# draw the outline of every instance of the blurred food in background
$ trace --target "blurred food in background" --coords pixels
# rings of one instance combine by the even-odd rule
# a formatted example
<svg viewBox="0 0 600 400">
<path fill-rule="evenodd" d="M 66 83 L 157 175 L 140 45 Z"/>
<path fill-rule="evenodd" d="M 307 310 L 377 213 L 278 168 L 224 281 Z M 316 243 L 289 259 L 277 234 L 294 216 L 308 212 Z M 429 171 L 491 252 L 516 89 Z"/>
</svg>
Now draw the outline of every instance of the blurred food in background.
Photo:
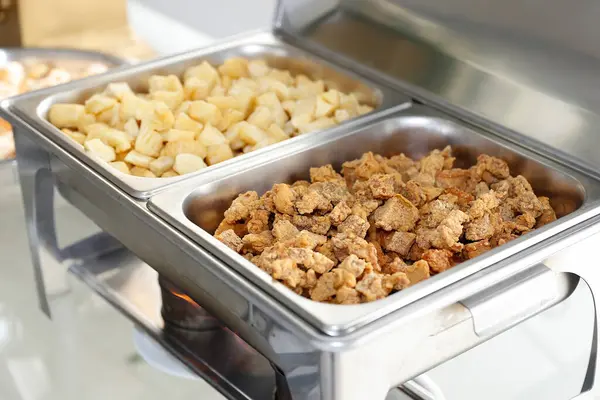
<svg viewBox="0 0 600 400">
<path fill-rule="evenodd" d="M 153 50 L 135 36 L 128 25 L 126 10 L 126 0 L 105 0 L 101 2 L 92 0 L 7 0 L 0 3 L 0 47 L 65 48 L 96 51 L 117 56 L 130 61 L 137 61 L 154 57 Z M 108 67 L 103 64 L 72 60 L 31 59 L 16 61 L 0 60 L 0 100 L 12 96 L 104 72 Z M 0 161 L 15 158 L 15 147 L 10 125 L 5 121 L 0 119 Z"/>
</svg>

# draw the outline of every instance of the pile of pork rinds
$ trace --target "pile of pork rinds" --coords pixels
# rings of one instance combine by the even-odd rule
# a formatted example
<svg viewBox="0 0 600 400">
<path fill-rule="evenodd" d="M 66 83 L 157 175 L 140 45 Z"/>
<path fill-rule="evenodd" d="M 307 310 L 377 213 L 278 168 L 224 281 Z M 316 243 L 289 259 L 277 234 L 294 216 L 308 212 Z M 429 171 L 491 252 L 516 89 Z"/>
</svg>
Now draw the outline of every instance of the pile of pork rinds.
<svg viewBox="0 0 600 400">
<path fill-rule="evenodd" d="M 555 220 L 556 216 L 548 198 L 536 195 L 528 181 L 522 176 L 512 176 L 506 161 L 485 154 L 478 157 L 475 165 L 468 169 L 454 168 L 451 147 L 435 151 L 417 161 L 402 154 L 388 158 L 368 152 L 357 160 L 344 163 L 340 174 L 330 165 L 310 169 L 310 181 L 298 181 L 292 184 L 276 184 L 262 196 L 252 191 L 241 194 L 234 200 L 214 234 L 218 239 L 297 293 L 313 300 L 338 304 L 355 304 L 377 300 L 415 284 Z"/>
</svg>

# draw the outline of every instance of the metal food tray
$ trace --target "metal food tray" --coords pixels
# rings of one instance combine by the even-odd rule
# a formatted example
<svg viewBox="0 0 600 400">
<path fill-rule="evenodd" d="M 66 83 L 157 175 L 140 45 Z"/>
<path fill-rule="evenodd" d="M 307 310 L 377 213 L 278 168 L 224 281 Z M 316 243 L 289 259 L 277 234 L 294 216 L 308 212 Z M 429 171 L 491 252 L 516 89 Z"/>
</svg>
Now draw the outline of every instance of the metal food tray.
<svg viewBox="0 0 600 400">
<path fill-rule="evenodd" d="M 311 137 L 311 146 L 281 157 L 264 157 L 265 162 L 259 165 L 241 165 L 224 177 L 207 183 L 191 180 L 179 187 L 154 196 L 149 202 L 149 208 L 186 233 L 199 244 L 273 296 L 283 302 L 294 312 L 322 331 L 332 335 L 339 335 L 353 330 L 452 284 L 463 278 L 546 239 L 600 212 L 600 187 L 597 181 L 566 167 L 540 157 L 526 150 L 516 148 L 500 138 L 466 127 L 456 120 L 434 111 L 417 105 L 368 126 L 333 135 L 325 134 Z M 225 211 L 238 194 L 251 190 L 262 194 L 276 183 L 291 183 L 299 179 L 308 179 L 309 168 L 331 163 L 338 171 L 344 161 L 356 159 L 368 151 L 388 156 L 403 153 L 413 158 L 423 157 L 434 149 L 441 149 L 447 145 L 452 145 L 457 167 L 467 167 L 475 164 L 477 156 L 483 153 L 502 158 L 508 162 L 513 176 L 519 174 L 526 177 L 538 195 L 548 196 L 558 212 L 558 220 L 471 260 L 465 262 L 414 286 L 375 302 L 357 305 L 345 306 L 315 302 L 296 294 L 212 236 Z"/>
<path fill-rule="evenodd" d="M 70 49 L 29 48 L 8 48 L 0 48 L 0 65 L 13 61 L 19 61 L 27 59 L 34 59 L 42 61 L 82 61 L 91 63 L 96 62 L 109 67 L 119 66 L 125 64 L 124 60 L 114 56 L 98 52 Z M 17 174 L 16 169 L 16 159 L 8 159 L 6 160 L 0 160 L 0 183 L 14 183 Z"/>
<path fill-rule="evenodd" d="M 60 92 L 49 90 L 40 91 L 26 97 L 15 107 L 6 102 L 2 103 L 16 114 L 29 116 L 30 123 L 45 133 L 51 139 L 62 146 L 132 196 L 139 198 L 147 198 L 158 191 L 183 180 L 196 176 L 202 176 L 216 169 L 225 169 L 252 157 L 247 153 L 194 173 L 171 178 L 145 178 L 124 174 L 84 152 L 82 146 L 70 139 L 47 121 L 46 114 L 51 105 L 57 103 L 79 103 L 105 88 L 107 84 L 114 82 L 127 82 L 136 91 L 146 91 L 149 76 L 156 74 L 173 74 L 181 76 L 186 68 L 205 60 L 213 64 L 220 64 L 230 57 L 237 56 L 249 58 L 264 58 L 273 66 L 289 70 L 294 74 L 304 74 L 311 78 L 323 80 L 340 91 L 357 93 L 363 101 L 374 106 L 376 111 L 384 111 L 399 104 L 408 103 L 409 98 L 371 80 L 359 76 L 347 69 L 333 65 L 327 61 L 284 42 L 270 33 L 259 33 L 252 35 L 248 35 L 203 49 L 144 63 L 128 69 L 89 78 L 81 82 L 64 86 Z M 254 152 L 253 155 L 279 149 L 283 146 L 308 140 L 308 134 L 299 136 Z M 373 118 L 374 111 L 341 124 L 328 130 L 339 130 L 348 125 L 359 124 Z"/>
<path fill-rule="evenodd" d="M 576 269 L 575 263 L 552 262 L 563 249 L 600 232 L 599 183 L 590 176 L 538 154 L 535 148 L 527 149 L 507 141 L 493 132 L 477 129 L 460 112 L 454 116 L 422 106 L 405 103 L 324 132 L 290 140 L 166 186 L 147 200 L 132 197 L 123 187 L 124 183 L 85 158 L 37 113 L 46 99 L 67 98 L 108 82 L 133 76 L 138 66 L 2 102 L 1 114 L 14 126 L 25 211 L 29 227 L 40 227 L 48 223 L 38 207 L 45 199 L 38 188 L 50 186 L 49 181 L 56 179 L 64 196 L 103 229 L 210 312 L 261 353 L 284 375 L 293 400 L 350 400 L 383 399 L 390 389 L 567 298 L 580 279 L 575 275 L 553 272 Z M 573 211 L 555 222 L 411 288 L 376 302 L 353 306 L 322 304 L 301 298 L 257 272 L 256 266 L 244 263 L 186 217 L 187 206 L 203 200 L 195 195 L 232 185 L 218 195 L 224 200 L 221 209 L 240 191 L 250 187 L 262 191 L 275 182 L 291 180 L 293 172 L 303 176 L 310 166 L 353 159 L 369 149 L 386 154 L 403 150 L 414 157 L 447 144 L 455 144 L 458 157 L 470 160 L 480 152 L 506 157 L 514 171 L 525 175 L 539 192 L 571 204 Z M 39 271 L 40 243 L 44 246 L 43 229 L 29 230 L 33 266 Z M 142 70 L 191 58 L 188 54 L 144 65 Z M 256 44 L 257 36 L 279 41 L 268 33 L 240 40 Z M 596 364 L 596 342 L 589 361 L 592 369 Z M 239 39 L 212 48 L 234 48 Z M 36 275 L 39 293 L 43 296 L 43 279 Z M 104 248 L 97 246 L 91 249 L 98 253 Z"/>
</svg>

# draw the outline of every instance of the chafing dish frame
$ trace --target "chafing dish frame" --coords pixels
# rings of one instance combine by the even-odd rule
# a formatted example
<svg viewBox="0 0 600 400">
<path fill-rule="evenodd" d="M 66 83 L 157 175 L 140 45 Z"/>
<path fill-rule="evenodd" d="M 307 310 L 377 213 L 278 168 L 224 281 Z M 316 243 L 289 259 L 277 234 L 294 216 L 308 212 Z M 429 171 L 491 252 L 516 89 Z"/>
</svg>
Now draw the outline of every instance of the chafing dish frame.
<svg viewBox="0 0 600 400">
<path fill-rule="evenodd" d="M 2 112 L 20 134 L 16 136 L 21 180 L 28 222 L 36 219 L 35 187 L 43 180 L 56 178 L 63 195 L 95 222 L 159 272 L 177 285 L 264 355 L 285 374 L 289 389 L 294 399 L 353 400 L 384 398 L 389 389 L 513 326 L 570 295 L 578 280 L 575 274 L 556 274 L 542 263 L 550 261 L 556 252 L 600 233 L 600 217 L 590 215 L 556 235 L 549 237 L 402 308 L 343 335 L 331 336 L 317 329 L 204 249 L 188 236 L 148 209 L 146 201 L 127 196 L 119 187 L 51 139 L 25 114 L 12 114 L 9 100 L 2 104 Z M 585 279 L 596 294 L 600 277 L 581 265 L 560 263 L 552 269 L 575 273 Z M 597 339 L 590 357 L 590 369 L 582 390 L 592 388 L 597 370 Z M 298 142 L 281 146 L 282 156 L 294 151 Z M 526 300 L 510 302 L 518 308 L 506 312 L 506 298 Z M 33 250 L 39 243 L 37 233 L 30 235 L 30 245 Z M 64 88 L 46 90 L 45 94 L 60 93 Z M 454 113 L 468 126 L 469 117 Z M 260 163 L 260 156 L 247 158 L 248 162 Z M 598 321 L 596 317 L 595 338 L 598 333 Z M 376 113 L 377 118 L 385 117 L 385 113 Z"/>
</svg>

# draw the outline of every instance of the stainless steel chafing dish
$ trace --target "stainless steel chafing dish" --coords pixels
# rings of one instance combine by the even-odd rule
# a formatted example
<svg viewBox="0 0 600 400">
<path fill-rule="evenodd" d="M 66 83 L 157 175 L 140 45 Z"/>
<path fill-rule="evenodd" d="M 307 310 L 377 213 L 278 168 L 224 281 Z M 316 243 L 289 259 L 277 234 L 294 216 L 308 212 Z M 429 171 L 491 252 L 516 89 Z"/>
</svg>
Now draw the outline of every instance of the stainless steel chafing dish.
<svg viewBox="0 0 600 400">
<path fill-rule="evenodd" d="M 398 55 L 374 47 L 366 56 L 361 44 L 409 43 L 371 21 L 381 15 L 357 18 L 351 12 L 383 11 L 379 8 L 363 10 L 364 2 L 352 1 L 341 5 L 333 1 L 280 1 L 274 30 L 236 38 L 210 48 L 167 58 L 1 102 L 3 115 L 15 126 L 20 175 L 42 308 L 49 312 L 39 268 L 39 241 L 48 225 L 38 211 L 50 178 L 54 177 L 62 194 L 114 238 L 92 246 L 95 255 L 118 247 L 118 241 L 187 294 L 269 360 L 290 399 L 384 399 L 389 390 L 568 298 L 582 278 L 596 294 L 600 276 L 588 265 L 574 261 L 572 256 L 590 250 L 600 239 L 600 181 L 588 155 L 581 156 L 567 146 L 556 152 L 556 143 L 534 135 L 513 120 L 505 124 L 497 114 L 487 119 L 476 101 L 465 102 L 451 66 L 440 53 L 415 46 L 397 53 L 406 56 L 398 65 Z M 446 144 L 455 146 L 460 161 L 468 161 L 481 152 L 499 156 L 531 181 L 535 189 L 557 201 L 571 205 L 555 222 L 404 291 L 373 303 L 346 307 L 312 302 L 296 296 L 226 249 L 209 234 L 214 227 L 204 221 L 202 212 L 220 212 L 239 191 L 252 189 L 260 191 L 305 172 L 309 166 L 331 162 L 336 164 L 369 150 L 387 153 L 403 151 L 414 157 Z M 170 182 L 119 179 L 64 140 L 45 119 L 45 111 L 53 101 L 79 99 L 111 81 L 137 82 L 153 71 L 178 71 L 198 59 L 219 60 L 230 55 L 269 55 L 320 63 L 379 94 L 380 105 L 374 113 L 318 134 L 307 135 L 222 163 L 217 167 Z M 590 390 L 596 382 L 598 321 L 595 317 L 594 341 L 582 393 Z M 349 29 L 357 36 L 355 45 L 327 34 L 330 30 L 347 33 Z M 447 75 L 432 73 L 435 68 L 448 69 Z M 389 10 L 388 16 L 400 18 Z"/>
</svg>

